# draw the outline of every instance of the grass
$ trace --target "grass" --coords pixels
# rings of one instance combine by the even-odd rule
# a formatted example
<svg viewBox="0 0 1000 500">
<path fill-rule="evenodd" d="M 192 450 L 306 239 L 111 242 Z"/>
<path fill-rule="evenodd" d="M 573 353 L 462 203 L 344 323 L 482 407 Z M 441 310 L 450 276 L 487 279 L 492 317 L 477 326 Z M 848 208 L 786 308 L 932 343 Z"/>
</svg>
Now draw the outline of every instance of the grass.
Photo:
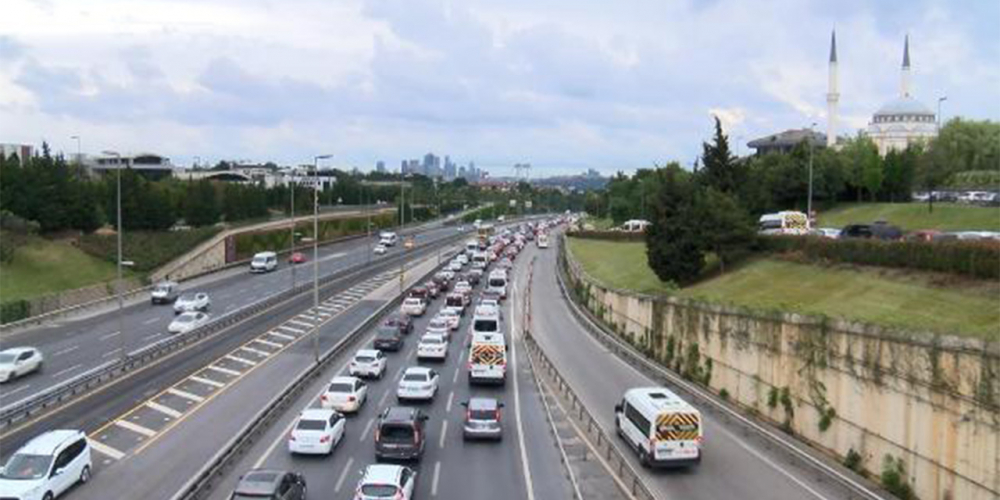
<svg viewBox="0 0 1000 500">
<path fill-rule="evenodd" d="M 661 281 L 649 267 L 647 263 L 645 242 L 617 242 L 591 239 L 567 238 L 569 248 L 576 260 L 581 263 L 587 274 L 609 287 L 613 288 L 634 290 L 644 294 L 669 293 L 674 288 L 669 284 Z"/>
<path fill-rule="evenodd" d="M 123 238 L 123 258 L 134 262 L 133 270 L 141 273 L 150 272 L 194 248 L 219 232 L 221 228 L 212 226 L 180 231 L 125 231 Z M 110 263 L 117 262 L 117 237 L 113 235 L 88 234 L 80 238 L 80 248 L 91 255 Z"/>
<path fill-rule="evenodd" d="M 583 220 L 583 225 L 589 224 L 593 226 L 594 230 L 609 230 L 615 226 L 614 221 L 609 218 L 600 218 L 589 216 Z"/>
<path fill-rule="evenodd" d="M 37 237 L 31 237 L 27 244 L 17 250 L 13 262 L 4 265 L 0 273 L 0 301 L 5 302 L 13 300 L 35 297 L 59 291 L 77 288 L 114 279 L 116 274 L 115 265 L 89 255 L 65 241 L 52 241 Z"/>
<path fill-rule="evenodd" d="M 882 219 L 907 230 L 935 229 L 945 231 L 979 230 L 988 231 L 1000 231 L 1000 207 L 983 207 L 946 203 L 935 203 L 933 213 L 928 213 L 927 203 L 851 203 L 839 205 L 828 211 L 819 213 L 818 226 L 841 228 L 852 223 L 869 223 Z"/>
</svg>

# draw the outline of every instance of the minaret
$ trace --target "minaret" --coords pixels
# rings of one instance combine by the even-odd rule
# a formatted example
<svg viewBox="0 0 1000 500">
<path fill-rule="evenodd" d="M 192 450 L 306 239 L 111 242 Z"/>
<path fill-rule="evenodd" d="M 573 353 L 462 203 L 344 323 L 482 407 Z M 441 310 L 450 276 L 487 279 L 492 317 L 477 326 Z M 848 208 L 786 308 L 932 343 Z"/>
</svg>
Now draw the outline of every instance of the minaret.
<svg viewBox="0 0 1000 500">
<path fill-rule="evenodd" d="M 836 136 L 838 116 L 839 89 L 838 88 L 838 66 L 836 44 L 835 29 L 831 35 L 831 41 L 829 61 L 829 75 L 827 99 L 828 109 L 827 147 L 833 147 L 836 142 Z"/>
<path fill-rule="evenodd" d="M 904 43 L 904 49 L 901 76 L 901 97 L 909 97 L 910 93 L 910 61 L 909 52 L 908 35 L 907 33 Z"/>
</svg>

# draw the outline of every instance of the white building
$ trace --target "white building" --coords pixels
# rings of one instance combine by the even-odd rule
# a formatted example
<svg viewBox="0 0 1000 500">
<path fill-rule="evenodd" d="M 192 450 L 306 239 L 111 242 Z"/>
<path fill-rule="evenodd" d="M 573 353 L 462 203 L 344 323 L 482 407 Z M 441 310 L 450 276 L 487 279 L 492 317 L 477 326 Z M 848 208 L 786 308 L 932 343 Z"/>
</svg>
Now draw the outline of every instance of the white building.
<svg viewBox="0 0 1000 500">
<path fill-rule="evenodd" d="M 910 93 L 910 62 L 907 36 L 905 40 L 900 85 L 900 95 L 882 106 L 874 115 L 868 126 L 867 135 L 873 140 L 882 156 L 893 150 L 904 150 L 911 144 L 918 142 L 926 142 L 937 136 L 938 130 L 935 113 L 923 104 L 912 97 Z"/>
</svg>

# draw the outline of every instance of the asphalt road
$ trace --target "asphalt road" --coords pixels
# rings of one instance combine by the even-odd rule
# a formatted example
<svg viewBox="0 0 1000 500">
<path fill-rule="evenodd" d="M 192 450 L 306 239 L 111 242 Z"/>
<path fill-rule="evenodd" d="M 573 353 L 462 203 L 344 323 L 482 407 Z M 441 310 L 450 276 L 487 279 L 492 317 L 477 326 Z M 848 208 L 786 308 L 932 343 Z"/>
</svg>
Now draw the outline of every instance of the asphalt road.
<svg viewBox="0 0 1000 500">
<path fill-rule="evenodd" d="M 703 461 L 697 467 L 677 470 L 650 470 L 641 468 L 635 453 L 616 436 L 616 445 L 629 458 L 659 499 L 829 499 L 850 498 L 849 493 L 830 481 L 803 467 L 801 463 L 787 457 L 752 433 L 746 432 L 736 424 L 703 407 L 702 411 L 705 436 Z M 556 247 L 543 250 L 531 248 L 524 257 L 537 256 L 531 294 L 533 317 L 532 333 L 539 344 L 588 409 L 600 423 L 606 435 L 615 436 L 613 408 L 628 388 L 659 385 L 607 350 L 588 334 L 572 314 L 562 296 L 556 278 Z"/>
<path fill-rule="evenodd" d="M 125 352 L 132 352 L 167 338 L 166 328 L 175 316 L 171 305 L 152 305 L 147 298 L 124 307 L 122 330 L 118 327 L 117 310 L 112 308 L 101 313 L 76 319 L 58 322 L 2 336 L 2 348 L 31 345 L 40 349 L 45 359 L 44 370 L 3 384 L 0 394 L 0 407 L 5 407 L 59 384 L 89 369 L 111 361 Z M 289 288 L 292 283 L 292 266 L 281 261 L 277 271 L 253 276 L 244 268 L 227 270 L 180 284 L 182 292 L 205 291 L 211 296 L 211 316 L 220 315 Z M 368 264 L 402 251 L 402 243 L 391 248 L 385 256 L 372 255 L 368 246 L 375 243 L 364 238 L 330 245 L 320 249 L 320 275 L 325 276 L 335 272 Z M 440 227 L 440 222 L 428 226 L 407 230 L 404 234 L 420 231 L 416 238 L 417 244 L 425 244 L 457 233 L 454 227 Z M 296 283 L 301 284 L 311 280 L 313 271 L 312 252 L 305 252 L 311 261 L 294 269 Z"/>
</svg>

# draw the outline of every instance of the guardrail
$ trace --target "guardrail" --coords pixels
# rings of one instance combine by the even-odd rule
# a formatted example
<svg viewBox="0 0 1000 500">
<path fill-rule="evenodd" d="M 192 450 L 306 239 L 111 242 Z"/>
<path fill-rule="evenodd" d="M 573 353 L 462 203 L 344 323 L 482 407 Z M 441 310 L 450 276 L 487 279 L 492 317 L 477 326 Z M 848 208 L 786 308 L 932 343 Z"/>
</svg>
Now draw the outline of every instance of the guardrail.
<svg viewBox="0 0 1000 500">
<path fill-rule="evenodd" d="M 362 338 L 365 331 L 376 325 L 383 315 L 399 306 L 405 293 L 405 291 L 378 309 L 321 356 L 319 362 L 293 380 L 279 393 L 223 447 L 219 450 L 207 464 L 173 496 L 171 500 L 199 500 L 208 496 L 216 484 L 226 473 L 297 399 L 313 380 L 321 376 L 339 355 Z M 420 283 L 443 267 L 443 263 L 439 263 L 434 268 L 412 284 L 407 290 Z"/>
<path fill-rule="evenodd" d="M 17 423 L 61 405 L 74 398 L 86 393 L 175 351 L 258 315 L 263 312 L 311 292 L 313 284 L 304 282 L 293 289 L 287 289 L 222 315 L 210 323 L 184 334 L 174 335 L 130 353 L 125 357 L 95 367 L 54 387 L 6 406 L 0 410 L 0 432 Z M 465 237 L 464 233 L 446 237 L 408 252 L 398 253 L 370 267 L 363 266 L 359 269 L 347 269 L 322 277 L 319 282 L 325 289 L 336 282 L 365 274 L 393 268 L 402 261 L 423 257 L 460 240 Z"/>
</svg>

